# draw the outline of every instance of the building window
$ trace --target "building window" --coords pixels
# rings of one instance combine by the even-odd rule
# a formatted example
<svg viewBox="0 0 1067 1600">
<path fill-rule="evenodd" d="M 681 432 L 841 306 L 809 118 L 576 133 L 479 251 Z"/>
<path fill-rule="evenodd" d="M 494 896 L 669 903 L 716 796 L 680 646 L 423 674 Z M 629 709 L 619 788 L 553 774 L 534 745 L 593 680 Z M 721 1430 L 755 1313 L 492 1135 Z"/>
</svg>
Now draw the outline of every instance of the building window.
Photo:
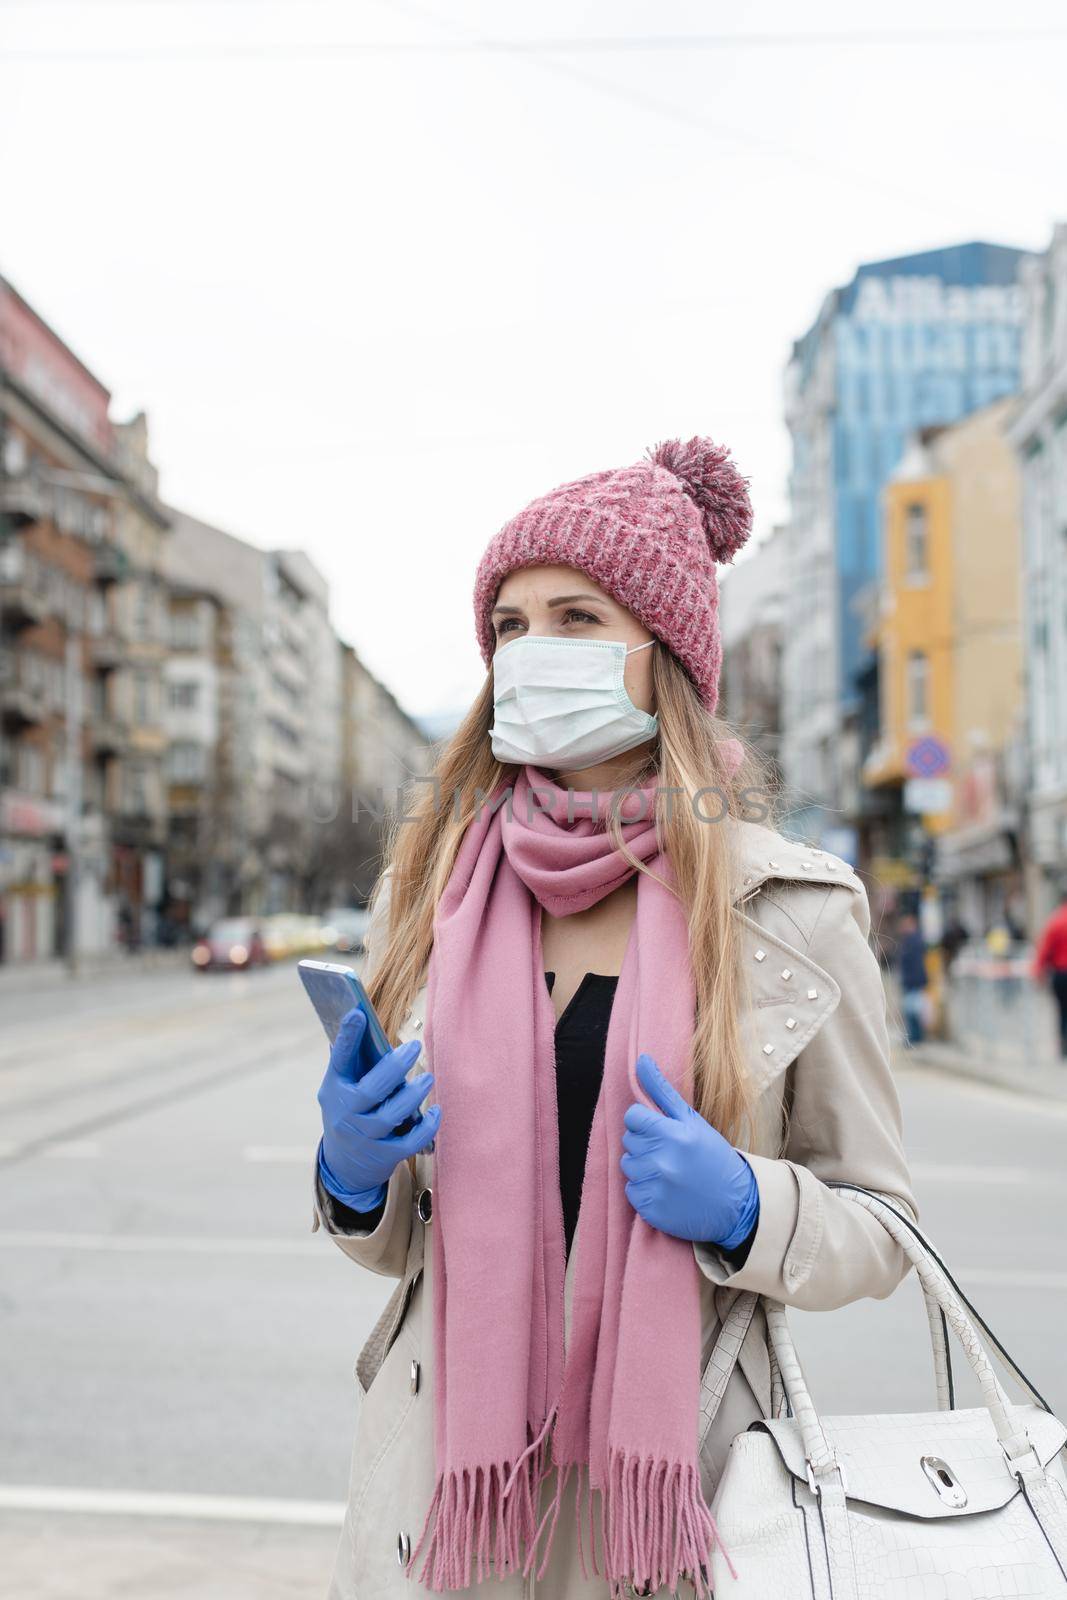
<svg viewBox="0 0 1067 1600">
<path fill-rule="evenodd" d="M 928 523 L 926 506 L 920 502 L 907 505 L 905 521 L 905 577 L 909 583 L 926 582 L 929 576 L 928 555 Z"/>
<path fill-rule="evenodd" d="M 927 727 L 929 718 L 929 664 L 927 655 L 922 651 L 917 650 L 909 652 L 906 665 L 906 703 L 909 729 L 915 730 Z"/>
<path fill-rule="evenodd" d="M 142 763 L 135 761 L 124 763 L 122 773 L 123 795 L 123 810 L 128 816 L 144 817 L 149 815 L 148 786 L 146 769 Z"/>
<path fill-rule="evenodd" d="M 134 593 L 133 618 L 133 637 L 141 641 L 148 640 L 151 636 L 151 597 L 147 583 L 142 581 L 136 585 Z"/>
<path fill-rule="evenodd" d="M 169 706 L 173 709 L 191 710 L 196 708 L 199 702 L 200 684 L 194 680 L 172 681 L 168 687 Z"/>
<path fill-rule="evenodd" d="M 45 765 L 43 752 L 39 747 L 26 743 L 22 743 L 17 746 L 16 763 L 17 787 L 26 793 L 36 796 L 43 796 L 45 792 Z"/>
<path fill-rule="evenodd" d="M 170 612 L 170 641 L 172 649 L 181 650 L 201 650 L 207 647 L 207 632 L 206 617 L 202 606 L 198 603 L 177 606 Z"/>
<path fill-rule="evenodd" d="M 203 781 L 206 770 L 206 752 L 204 746 L 190 741 L 176 741 L 168 747 L 166 755 L 166 771 L 168 779 L 174 783 L 194 783 Z"/>
<path fill-rule="evenodd" d="M 155 722 L 156 699 L 153 681 L 146 672 L 137 672 L 134 677 L 135 719 L 139 726 L 152 726 Z"/>
</svg>

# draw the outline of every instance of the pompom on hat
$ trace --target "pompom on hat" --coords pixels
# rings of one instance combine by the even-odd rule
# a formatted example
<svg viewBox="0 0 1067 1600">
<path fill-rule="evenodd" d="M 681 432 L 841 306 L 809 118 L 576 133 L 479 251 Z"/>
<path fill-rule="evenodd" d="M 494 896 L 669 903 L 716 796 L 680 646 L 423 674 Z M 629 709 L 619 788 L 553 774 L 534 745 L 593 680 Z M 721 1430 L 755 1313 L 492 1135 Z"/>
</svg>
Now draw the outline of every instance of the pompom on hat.
<svg viewBox="0 0 1067 1600">
<path fill-rule="evenodd" d="M 709 712 L 716 709 L 722 654 L 719 626 L 716 564 L 730 561 L 750 535 L 753 519 L 747 479 L 741 476 L 727 448 L 702 437 L 663 441 L 632 466 L 597 472 L 559 486 L 530 503 L 492 538 L 477 567 L 474 602 L 478 643 L 487 668 L 496 645 L 491 614 L 502 579 L 512 570 L 533 565 L 565 564 L 585 572 L 671 650 L 693 679 Z"/>
</svg>

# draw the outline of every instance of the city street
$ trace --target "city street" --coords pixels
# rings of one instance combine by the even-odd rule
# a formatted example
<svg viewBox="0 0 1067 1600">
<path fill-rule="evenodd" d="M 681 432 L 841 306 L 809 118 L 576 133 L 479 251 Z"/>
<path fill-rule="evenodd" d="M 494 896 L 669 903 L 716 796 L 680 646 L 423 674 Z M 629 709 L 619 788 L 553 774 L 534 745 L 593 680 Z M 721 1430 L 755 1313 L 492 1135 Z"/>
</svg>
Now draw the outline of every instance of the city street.
<svg viewBox="0 0 1067 1600">
<path fill-rule="evenodd" d="M 354 1267 L 311 1225 L 310 1166 L 319 1123 L 315 1092 L 324 1065 L 324 1040 L 290 965 L 244 975 L 198 976 L 179 969 L 1 995 L 0 1306 L 6 1399 L 0 1474 L 0 1595 L 17 1600 L 72 1596 L 321 1597 L 332 1557 L 355 1414 L 353 1358 L 392 1285 Z M 923 1222 L 988 1320 L 1061 1414 L 1067 1415 L 1061 1332 L 1067 1265 L 1062 1219 L 1067 1188 L 1062 1156 L 1067 1108 L 906 1065 L 899 1078 Z M 816 1398 L 828 1410 L 931 1409 L 933 1393 L 922 1306 L 913 1277 L 891 1301 L 795 1319 Z"/>
</svg>

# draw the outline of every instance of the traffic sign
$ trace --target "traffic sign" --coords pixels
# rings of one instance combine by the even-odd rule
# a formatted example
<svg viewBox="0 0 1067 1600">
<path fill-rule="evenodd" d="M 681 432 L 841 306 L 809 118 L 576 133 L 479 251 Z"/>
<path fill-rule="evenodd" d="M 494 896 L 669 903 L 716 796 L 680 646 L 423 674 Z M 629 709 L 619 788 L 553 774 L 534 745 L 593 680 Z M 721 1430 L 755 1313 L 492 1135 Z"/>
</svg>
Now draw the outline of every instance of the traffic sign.
<svg viewBox="0 0 1067 1600">
<path fill-rule="evenodd" d="M 930 778 L 908 778 L 904 784 L 903 803 L 905 811 L 917 814 L 938 815 L 951 811 L 953 796 L 952 783 L 946 779 Z"/>
<path fill-rule="evenodd" d="M 909 776 L 919 778 L 935 778 L 947 772 L 950 764 L 950 755 L 948 747 L 943 741 L 932 735 L 926 735 L 914 741 L 907 750 L 906 767 Z"/>
</svg>

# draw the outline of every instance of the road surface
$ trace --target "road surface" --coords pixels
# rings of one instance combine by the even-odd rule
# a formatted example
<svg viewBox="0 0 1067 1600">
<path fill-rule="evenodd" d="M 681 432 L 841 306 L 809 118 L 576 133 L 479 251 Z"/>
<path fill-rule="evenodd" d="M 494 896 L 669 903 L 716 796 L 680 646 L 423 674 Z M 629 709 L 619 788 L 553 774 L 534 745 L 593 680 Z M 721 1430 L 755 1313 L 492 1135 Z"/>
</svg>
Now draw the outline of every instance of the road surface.
<svg viewBox="0 0 1067 1600">
<path fill-rule="evenodd" d="M 5 1399 L 0 1461 L 0 1595 L 6 1600 L 90 1600 L 115 1594 L 228 1600 L 321 1599 L 333 1551 L 355 1415 L 353 1359 L 392 1285 L 351 1265 L 321 1233 L 311 1235 L 311 1162 L 319 1128 L 315 1093 L 324 1065 L 324 1041 L 291 965 L 249 974 L 138 973 L 0 995 L 0 1305 Z M 982 1312 L 1062 1415 L 1067 1416 L 1061 1328 L 1067 1297 L 1065 1107 L 901 1064 L 899 1082 L 922 1219 Z M 934 1405 L 925 1320 L 913 1277 L 890 1299 L 794 1320 L 815 1396 L 829 1411 L 924 1410 Z"/>
</svg>

